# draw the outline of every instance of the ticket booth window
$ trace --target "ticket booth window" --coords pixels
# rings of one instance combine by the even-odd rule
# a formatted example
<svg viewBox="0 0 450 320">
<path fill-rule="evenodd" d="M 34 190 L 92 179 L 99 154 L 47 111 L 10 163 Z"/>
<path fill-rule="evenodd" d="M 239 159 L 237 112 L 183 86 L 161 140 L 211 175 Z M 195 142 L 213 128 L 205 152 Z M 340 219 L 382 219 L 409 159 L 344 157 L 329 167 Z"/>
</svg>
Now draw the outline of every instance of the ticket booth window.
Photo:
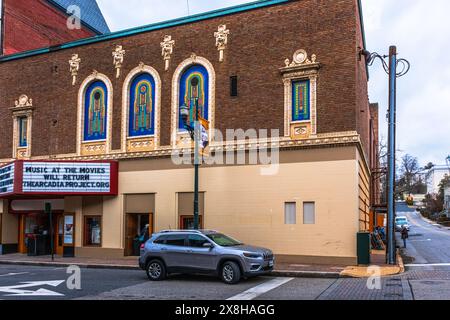
<svg viewBox="0 0 450 320">
<path fill-rule="evenodd" d="M 101 246 L 101 216 L 88 216 L 90 217 L 85 217 L 85 228 L 84 245 L 87 246 Z"/>
</svg>

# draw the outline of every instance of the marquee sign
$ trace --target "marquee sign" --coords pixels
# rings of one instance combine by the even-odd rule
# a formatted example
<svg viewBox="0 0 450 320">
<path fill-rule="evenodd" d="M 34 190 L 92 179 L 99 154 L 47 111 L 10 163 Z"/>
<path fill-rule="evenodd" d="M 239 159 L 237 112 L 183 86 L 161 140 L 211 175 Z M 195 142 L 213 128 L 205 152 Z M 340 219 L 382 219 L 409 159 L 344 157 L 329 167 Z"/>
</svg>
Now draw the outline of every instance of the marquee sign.
<svg viewBox="0 0 450 320">
<path fill-rule="evenodd" d="M 0 168 L 0 196 L 12 193 L 14 188 L 14 180 L 15 164 L 14 163 L 1 167 Z"/>
<path fill-rule="evenodd" d="M 17 161 L 0 168 L 0 196 L 11 195 L 117 195 L 118 191 L 118 163 L 114 161 L 76 162 L 63 161 L 59 162 L 55 161 Z"/>
</svg>

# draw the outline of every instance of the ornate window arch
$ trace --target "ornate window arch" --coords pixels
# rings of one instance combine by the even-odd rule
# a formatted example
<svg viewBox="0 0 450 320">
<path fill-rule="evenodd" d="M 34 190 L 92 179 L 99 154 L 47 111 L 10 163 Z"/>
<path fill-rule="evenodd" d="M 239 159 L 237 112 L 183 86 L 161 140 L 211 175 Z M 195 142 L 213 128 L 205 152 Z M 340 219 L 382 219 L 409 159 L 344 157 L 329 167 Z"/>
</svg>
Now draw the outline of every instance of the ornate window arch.
<svg viewBox="0 0 450 320">
<path fill-rule="evenodd" d="M 317 86 L 320 64 L 317 60 L 317 56 L 314 54 L 309 58 L 306 50 L 300 49 L 294 53 L 292 62 L 288 59 L 285 60 L 285 66 L 279 69 L 283 77 L 285 97 L 285 136 L 295 140 L 304 139 L 308 139 L 317 135 Z"/>
<path fill-rule="evenodd" d="M 143 152 L 153 150 L 159 146 L 161 95 L 161 79 L 157 71 L 151 67 L 142 63 L 130 72 L 125 79 L 122 92 L 122 152 Z M 140 98 L 142 103 L 138 102 Z"/>
<path fill-rule="evenodd" d="M 180 146 L 191 146 L 191 139 L 185 130 L 180 130 L 180 106 L 190 101 L 181 101 L 189 90 L 189 80 L 193 77 L 198 77 L 200 81 L 200 85 L 204 88 L 203 95 L 200 91 L 200 100 L 203 96 L 204 101 L 199 101 L 199 107 L 203 106 L 202 115 L 206 117 L 209 122 L 209 137 L 212 139 L 215 126 L 215 88 L 216 76 L 213 65 L 207 59 L 194 55 L 182 62 L 175 71 L 172 82 L 172 104 L 171 143 L 173 147 Z"/>
<path fill-rule="evenodd" d="M 113 102 L 113 87 L 111 82 L 107 76 L 94 71 L 93 74 L 86 78 L 81 85 L 78 96 L 78 110 L 77 133 L 77 155 L 92 156 L 110 153 L 111 149 L 112 118 Z"/>
</svg>

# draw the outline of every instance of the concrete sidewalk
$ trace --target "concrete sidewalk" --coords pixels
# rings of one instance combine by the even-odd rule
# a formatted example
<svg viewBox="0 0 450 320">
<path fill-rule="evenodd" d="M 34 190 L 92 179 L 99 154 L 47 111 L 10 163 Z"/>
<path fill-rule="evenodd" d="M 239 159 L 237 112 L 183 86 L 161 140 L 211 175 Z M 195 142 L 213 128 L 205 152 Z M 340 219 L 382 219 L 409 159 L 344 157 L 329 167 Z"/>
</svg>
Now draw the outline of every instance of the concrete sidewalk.
<svg viewBox="0 0 450 320">
<path fill-rule="evenodd" d="M 16 265 L 66 267 L 72 265 L 76 265 L 82 268 L 111 269 L 138 270 L 138 257 L 125 257 L 120 259 L 96 258 L 64 258 L 56 255 L 53 262 L 50 256 L 43 256 L 31 257 L 21 254 L 0 255 L 0 264 Z M 371 277 L 373 273 L 369 267 L 336 265 L 322 265 L 298 264 L 276 263 L 272 276 L 287 277 L 322 278 L 330 278 L 334 279 L 346 277 Z M 380 264 L 382 275 L 391 275 L 400 273 L 405 270 L 399 267 L 385 266 Z M 371 259 L 375 264 L 381 259 Z"/>
</svg>

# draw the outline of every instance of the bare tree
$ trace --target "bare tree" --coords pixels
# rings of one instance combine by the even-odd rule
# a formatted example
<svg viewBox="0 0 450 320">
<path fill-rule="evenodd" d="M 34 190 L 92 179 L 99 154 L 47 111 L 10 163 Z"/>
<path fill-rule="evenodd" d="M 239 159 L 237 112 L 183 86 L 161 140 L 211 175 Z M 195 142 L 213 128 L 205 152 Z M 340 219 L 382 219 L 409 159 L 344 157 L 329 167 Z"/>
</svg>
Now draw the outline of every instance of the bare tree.
<svg viewBox="0 0 450 320">
<path fill-rule="evenodd" d="M 399 170 L 400 177 L 397 182 L 397 193 L 401 194 L 405 193 L 411 194 L 416 192 L 422 187 L 423 183 L 417 174 L 421 171 L 417 158 L 407 154 L 401 158 L 401 162 Z"/>
</svg>

